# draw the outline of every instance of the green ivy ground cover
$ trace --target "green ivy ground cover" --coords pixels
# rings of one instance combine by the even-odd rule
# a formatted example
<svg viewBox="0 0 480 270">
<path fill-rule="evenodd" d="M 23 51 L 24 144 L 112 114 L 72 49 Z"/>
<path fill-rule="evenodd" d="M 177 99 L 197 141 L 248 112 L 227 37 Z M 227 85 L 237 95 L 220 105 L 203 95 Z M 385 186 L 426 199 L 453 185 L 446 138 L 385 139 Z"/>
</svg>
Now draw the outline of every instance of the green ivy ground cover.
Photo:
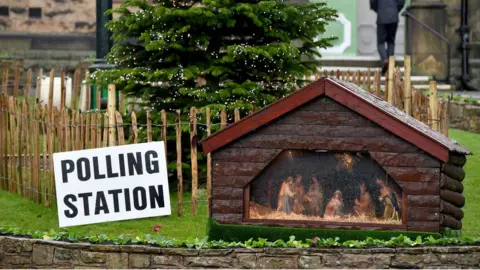
<svg viewBox="0 0 480 270">
<path fill-rule="evenodd" d="M 184 203 L 184 217 L 176 217 L 177 205 L 177 193 L 171 193 L 172 217 L 160 217 L 78 226 L 70 227 L 63 229 L 58 228 L 57 207 L 46 207 L 4 191 L 0 191 L 0 227 L 23 232 L 48 231 L 52 229 L 56 232 L 77 235 L 104 235 L 109 238 L 130 235 L 141 235 L 152 234 L 154 226 L 161 225 L 160 234 L 166 238 L 183 240 L 191 238 L 203 239 L 206 235 L 206 229 L 208 221 L 206 213 L 205 195 L 203 190 L 199 195 L 200 202 L 197 217 L 191 216 L 191 203 Z M 464 194 L 466 198 L 465 217 L 462 221 L 464 226 L 462 235 L 468 237 L 480 237 L 480 155 L 468 156 L 468 162 L 464 168 L 467 176 L 463 183 L 465 187 Z M 480 153 L 480 134 L 471 133 L 457 130 L 450 130 L 452 138 L 468 148 L 475 153 Z M 324 234 L 300 234 L 296 239 L 303 239 L 315 236 L 330 238 L 341 237 L 341 235 Z M 284 232 L 267 232 L 273 234 L 269 239 L 280 239 L 287 240 L 291 234 Z M 376 235 L 375 237 L 387 238 L 392 235 Z M 184 194 L 184 200 L 189 201 L 190 194 Z M 243 235 L 243 240 L 248 239 L 247 235 Z M 210 235 L 213 237 L 218 239 L 218 236 Z M 220 230 L 217 234 L 223 233 Z M 237 233 L 235 230 L 232 234 Z"/>
<path fill-rule="evenodd" d="M 111 237 L 104 234 L 91 236 L 70 232 L 57 232 L 53 230 L 45 232 L 38 231 L 31 232 L 27 232 L 12 228 L 6 228 L 0 227 L 0 235 L 29 237 L 37 239 L 51 240 L 100 244 L 128 245 L 135 244 L 139 244 L 170 248 L 194 248 L 198 249 L 207 248 L 211 249 L 222 248 L 343 248 L 390 247 L 402 247 L 450 245 L 480 245 L 480 238 L 467 237 L 462 239 L 456 238 L 436 238 L 432 236 L 424 237 L 418 236 L 412 240 L 412 239 L 404 235 L 400 235 L 383 240 L 369 237 L 363 240 L 352 240 L 342 241 L 338 237 L 332 238 L 324 238 L 316 237 L 299 240 L 295 236 L 291 236 L 286 240 L 281 239 L 273 241 L 263 238 L 251 238 L 245 241 L 235 241 L 213 240 L 209 241 L 208 237 L 200 238 L 177 239 L 165 237 L 157 234 L 155 235 L 149 234 L 136 236 L 122 235 Z"/>
</svg>

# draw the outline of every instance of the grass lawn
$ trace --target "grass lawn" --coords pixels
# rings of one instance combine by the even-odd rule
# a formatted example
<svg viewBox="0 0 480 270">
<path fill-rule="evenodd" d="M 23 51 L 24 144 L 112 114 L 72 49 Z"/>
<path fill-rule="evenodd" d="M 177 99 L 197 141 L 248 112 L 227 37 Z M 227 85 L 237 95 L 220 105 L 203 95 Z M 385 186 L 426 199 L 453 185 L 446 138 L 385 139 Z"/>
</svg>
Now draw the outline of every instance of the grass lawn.
<svg viewBox="0 0 480 270">
<path fill-rule="evenodd" d="M 472 151 L 474 155 L 467 157 L 467 162 L 464 168 L 467 176 L 463 182 L 464 186 L 464 195 L 466 199 L 466 204 L 463 209 L 465 214 L 463 221 L 462 219 L 463 225 L 462 235 L 469 236 L 480 237 L 480 134 L 451 129 L 450 132 L 450 137 L 467 148 Z"/>
<path fill-rule="evenodd" d="M 76 232 L 89 235 L 102 234 L 106 234 L 110 236 L 117 236 L 121 234 L 130 234 L 134 235 L 145 234 L 153 234 L 153 227 L 157 224 L 161 224 L 162 228 L 159 233 L 165 236 L 184 239 L 190 237 L 194 237 L 203 238 L 206 233 L 206 227 L 207 221 L 205 195 L 204 190 L 199 190 L 198 216 L 193 217 L 191 214 L 191 203 L 188 202 L 183 204 L 183 217 L 177 217 L 177 193 L 171 193 L 172 216 L 166 217 L 159 217 L 104 223 L 70 227 L 59 229 L 58 225 L 57 208 L 53 207 L 48 208 L 8 192 L 4 191 L 0 191 L 0 227 L 12 227 L 35 231 L 36 230 L 47 231 L 52 228 L 58 231 L 65 231 Z M 191 194 L 184 193 L 183 201 L 191 201 Z"/>
<path fill-rule="evenodd" d="M 106 234 L 112 236 L 123 234 L 144 234 L 153 233 L 152 228 L 157 224 L 162 224 L 163 228 L 159 231 L 165 236 L 179 238 L 197 237 L 201 238 L 205 236 L 207 220 L 206 211 L 206 198 L 204 189 L 199 191 L 199 209 L 197 217 L 191 217 L 191 203 L 184 203 L 184 217 L 177 217 L 177 193 L 171 193 L 172 216 L 141 219 L 80 226 L 66 228 L 62 230 L 92 235 L 97 234 Z M 26 230 L 37 230 L 46 231 L 50 229 L 59 230 L 56 207 L 47 208 L 4 191 L 0 191 L 0 226 L 20 228 Z M 469 156 L 465 169 L 467 177 L 464 181 L 465 189 L 464 193 L 466 200 L 463 235 L 480 237 L 480 154 L 480 134 L 471 133 L 458 130 L 451 130 L 450 136 L 455 140 L 478 155 Z M 190 201 L 190 194 L 184 194 L 184 201 Z"/>
</svg>

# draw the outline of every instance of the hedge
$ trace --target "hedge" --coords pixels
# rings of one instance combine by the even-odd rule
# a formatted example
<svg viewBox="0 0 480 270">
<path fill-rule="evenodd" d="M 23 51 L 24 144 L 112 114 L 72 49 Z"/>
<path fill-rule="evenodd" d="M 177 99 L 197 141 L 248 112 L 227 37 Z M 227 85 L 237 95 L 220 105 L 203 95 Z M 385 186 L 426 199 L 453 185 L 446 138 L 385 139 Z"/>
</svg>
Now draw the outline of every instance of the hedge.
<svg viewBox="0 0 480 270">
<path fill-rule="evenodd" d="M 209 218 L 207 226 L 207 235 L 210 240 L 237 241 L 246 241 L 250 239 L 263 238 L 271 240 L 276 240 L 280 239 L 285 241 L 289 240 L 290 236 L 295 236 L 296 239 L 311 239 L 315 237 L 326 239 L 329 238 L 337 238 L 341 241 L 356 240 L 362 241 L 369 237 L 380 240 L 388 240 L 394 237 L 401 235 L 414 239 L 418 237 L 426 238 L 431 236 L 435 238 L 439 238 L 443 236 L 438 233 L 415 232 L 403 231 L 378 231 L 356 230 L 310 229 L 262 226 L 246 225 L 242 225 L 220 224 L 211 218 Z"/>
</svg>

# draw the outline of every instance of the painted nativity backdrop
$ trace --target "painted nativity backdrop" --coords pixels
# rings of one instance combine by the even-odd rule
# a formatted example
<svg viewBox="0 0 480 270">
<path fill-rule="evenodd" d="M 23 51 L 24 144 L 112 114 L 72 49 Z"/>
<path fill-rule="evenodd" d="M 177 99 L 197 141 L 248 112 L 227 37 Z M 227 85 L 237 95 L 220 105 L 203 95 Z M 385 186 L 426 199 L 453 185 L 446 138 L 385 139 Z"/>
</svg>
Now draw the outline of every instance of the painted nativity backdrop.
<svg viewBox="0 0 480 270">
<path fill-rule="evenodd" d="M 323 78 L 214 134 L 202 142 L 204 153 L 211 153 L 213 165 L 211 215 L 218 223 L 297 227 L 422 231 L 440 232 L 446 228 L 461 229 L 465 200 L 462 196 L 464 173 L 462 168 L 470 151 L 392 106 L 352 84 L 331 78 Z"/>
</svg>

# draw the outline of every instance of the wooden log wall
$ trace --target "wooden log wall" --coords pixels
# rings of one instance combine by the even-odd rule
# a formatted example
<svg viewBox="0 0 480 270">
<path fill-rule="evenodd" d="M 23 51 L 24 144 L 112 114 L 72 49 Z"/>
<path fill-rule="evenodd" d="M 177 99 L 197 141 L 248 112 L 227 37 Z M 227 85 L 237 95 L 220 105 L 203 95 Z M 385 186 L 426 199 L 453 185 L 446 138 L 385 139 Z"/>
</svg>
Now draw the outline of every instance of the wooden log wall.
<svg viewBox="0 0 480 270">
<path fill-rule="evenodd" d="M 244 190 L 263 169 L 280 153 L 285 149 L 296 150 L 322 149 L 336 151 L 368 151 L 374 160 L 376 160 L 399 185 L 405 193 L 408 207 L 405 212 L 406 220 L 405 230 L 438 232 L 441 218 L 440 210 L 447 212 L 453 209 L 445 204 L 441 207 L 440 191 L 441 163 L 418 148 L 393 135 L 369 120 L 327 97 L 322 97 L 299 108 L 221 149 L 212 153 L 213 170 L 212 217 L 219 222 L 226 223 L 242 224 L 245 217 L 249 217 L 244 211 Z M 278 223 L 274 225 L 283 226 L 318 227 L 318 223 Z M 328 224 L 324 228 L 359 228 L 358 224 Z M 368 227 L 370 229 L 383 229 L 379 224 Z M 254 221 L 257 224 L 272 224 Z"/>
<path fill-rule="evenodd" d="M 462 220 L 464 216 L 464 211 L 460 208 L 465 205 L 465 198 L 462 193 L 464 189 L 462 182 L 465 177 L 465 173 L 462 167 L 463 167 L 466 162 L 465 156 L 452 153 L 450 153 L 449 160 L 441 168 L 440 195 L 441 200 L 440 205 L 441 216 L 440 223 L 441 229 L 449 228 L 458 230 L 462 229 Z"/>
</svg>

